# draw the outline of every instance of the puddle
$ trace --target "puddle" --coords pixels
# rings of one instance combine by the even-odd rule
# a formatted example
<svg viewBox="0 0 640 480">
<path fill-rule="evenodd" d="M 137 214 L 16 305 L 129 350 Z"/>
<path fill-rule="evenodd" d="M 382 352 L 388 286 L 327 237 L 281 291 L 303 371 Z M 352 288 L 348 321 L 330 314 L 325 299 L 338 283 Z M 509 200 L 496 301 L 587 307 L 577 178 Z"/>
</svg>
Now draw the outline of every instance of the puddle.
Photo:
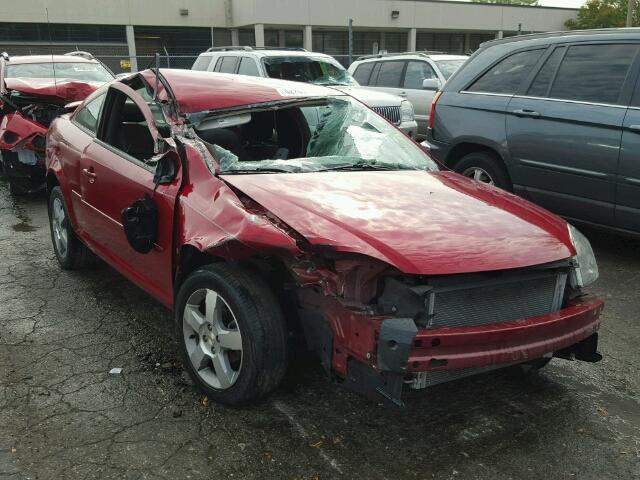
<svg viewBox="0 0 640 480">
<path fill-rule="evenodd" d="M 12 197 L 11 200 L 14 215 L 19 222 L 14 224 L 11 227 L 14 231 L 19 232 L 31 232 L 35 231 L 38 227 L 31 225 L 31 219 L 25 210 L 23 206 L 19 204 L 16 198 Z"/>
</svg>

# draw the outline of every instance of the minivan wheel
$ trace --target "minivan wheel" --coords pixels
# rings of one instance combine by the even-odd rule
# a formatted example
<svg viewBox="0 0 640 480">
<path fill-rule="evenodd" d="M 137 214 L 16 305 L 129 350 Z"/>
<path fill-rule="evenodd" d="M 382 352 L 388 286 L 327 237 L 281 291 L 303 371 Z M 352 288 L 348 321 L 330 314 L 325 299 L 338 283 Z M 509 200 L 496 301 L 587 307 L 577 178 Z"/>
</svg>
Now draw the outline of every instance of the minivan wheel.
<svg viewBox="0 0 640 480">
<path fill-rule="evenodd" d="M 237 404 L 257 399 L 269 393 L 279 385 L 285 373 L 287 365 L 287 336 L 284 318 L 276 298 L 262 279 L 253 273 L 239 266 L 226 264 L 212 264 L 200 268 L 187 277 L 176 298 L 175 322 L 176 336 L 184 365 L 195 384 L 214 401 L 227 404 Z"/>
<path fill-rule="evenodd" d="M 52 188 L 48 203 L 48 210 L 51 236 L 55 255 L 60 265 L 64 269 L 77 269 L 89 267 L 96 263 L 97 258 L 76 236 L 72 228 L 62 192 L 59 186 Z"/>
<path fill-rule="evenodd" d="M 487 184 L 494 185 L 508 191 L 512 191 L 512 186 L 507 172 L 499 158 L 492 153 L 479 151 L 471 153 L 464 156 L 454 165 L 453 169 L 457 172 L 465 176 Z"/>
</svg>

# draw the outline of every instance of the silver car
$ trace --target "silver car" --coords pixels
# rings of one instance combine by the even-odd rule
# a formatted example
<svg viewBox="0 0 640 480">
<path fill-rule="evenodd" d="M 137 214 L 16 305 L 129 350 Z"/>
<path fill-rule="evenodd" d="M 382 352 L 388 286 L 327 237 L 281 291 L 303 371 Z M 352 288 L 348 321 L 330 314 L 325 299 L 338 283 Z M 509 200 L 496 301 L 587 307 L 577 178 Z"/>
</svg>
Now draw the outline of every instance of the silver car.
<svg viewBox="0 0 640 480">
<path fill-rule="evenodd" d="M 303 49 L 258 49 L 254 47 L 239 47 L 213 47 L 200 54 L 192 66 L 192 70 L 208 71 L 276 78 L 328 86 L 336 88 L 350 95 L 371 108 L 412 138 L 416 138 L 418 128 L 411 102 L 398 96 L 363 88 L 356 82 L 342 65 L 329 55 L 307 51 Z"/>
<path fill-rule="evenodd" d="M 408 99 L 415 108 L 415 116 L 418 126 L 418 138 L 422 139 L 426 137 L 431 103 L 435 92 L 441 88 L 449 77 L 467 60 L 468 56 L 458 55 L 451 55 L 422 52 L 412 52 L 408 53 L 370 55 L 358 58 L 349 68 L 349 72 L 360 85 Z"/>
</svg>

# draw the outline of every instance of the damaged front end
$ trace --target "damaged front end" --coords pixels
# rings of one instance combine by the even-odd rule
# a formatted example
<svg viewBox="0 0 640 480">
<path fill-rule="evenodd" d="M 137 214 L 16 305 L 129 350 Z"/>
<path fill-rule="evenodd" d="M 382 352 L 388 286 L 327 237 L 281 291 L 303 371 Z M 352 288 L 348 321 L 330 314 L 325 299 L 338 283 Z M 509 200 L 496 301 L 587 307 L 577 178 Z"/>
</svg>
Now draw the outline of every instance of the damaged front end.
<svg viewBox="0 0 640 480">
<path fill-rule="evenodd" d="M 21 194 L 37 191 L 44 187 L 45 177 L 45 158 L 46 134 L 52 121 L 59 116 L 69 111 L 65 99 L 52 96 L 40 97 L 27 94 L 18 90 L 8 90 L 0 94 L 0 149 L 3 173 L 9 180 L 12 193 Z"/>
<path fill-rule="evenodd" d="M 289 264 L 298 285 L 299 316 L 309 348 L 318 355 L 323 366 L 343 378 L 346 387 L 377 400 L 400 406 L 403 388 L 419 389 L 495 369 L 551 356 L 594 362 L 601 358 L 597 351 L 597 331 L 603 304 L 601 300 L 572 290 L 567 281 L 573 267 L 568 261 L 510 271 L 442 276 L 405 275 L 380 262 L 366 258 L 338 257 L 317 262 L 310 260 Z"/>
</svg>

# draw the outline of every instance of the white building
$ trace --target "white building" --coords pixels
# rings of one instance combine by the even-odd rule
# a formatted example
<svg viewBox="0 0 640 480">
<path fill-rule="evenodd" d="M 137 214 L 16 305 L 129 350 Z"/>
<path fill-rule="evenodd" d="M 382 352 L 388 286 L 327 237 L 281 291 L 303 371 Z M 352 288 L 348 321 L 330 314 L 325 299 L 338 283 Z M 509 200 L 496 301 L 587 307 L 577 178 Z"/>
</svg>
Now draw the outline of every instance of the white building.
<svg viewBox="0 0 640 480">
<path fill-rule="evenodd" d="M 396 51 L 433 50 L 455 53 L 471 52 L 483 41 L 504 35 L 534 32 L 563 30 L 565 21 L 576 16 L 576 9 L 513 6 L 434 0 L 24 0 L 0 1 L 0 48 L 11 54 L 61 52 L 77 48 L 92 51 L 117 70 L 131 57 L 133 65 L 150 60 L 149 56 L 157 52 L 173 56 L 173 66 L 184 66 L 192 64 L 193 56 L 211 46 L 234 45 L 300 47 L 333 55 L 343 60 L 348 51 L 347 27 L 349 18 L 353 19 L 353 55 L 373 53 L 378 50 Z"/>
</svg>

